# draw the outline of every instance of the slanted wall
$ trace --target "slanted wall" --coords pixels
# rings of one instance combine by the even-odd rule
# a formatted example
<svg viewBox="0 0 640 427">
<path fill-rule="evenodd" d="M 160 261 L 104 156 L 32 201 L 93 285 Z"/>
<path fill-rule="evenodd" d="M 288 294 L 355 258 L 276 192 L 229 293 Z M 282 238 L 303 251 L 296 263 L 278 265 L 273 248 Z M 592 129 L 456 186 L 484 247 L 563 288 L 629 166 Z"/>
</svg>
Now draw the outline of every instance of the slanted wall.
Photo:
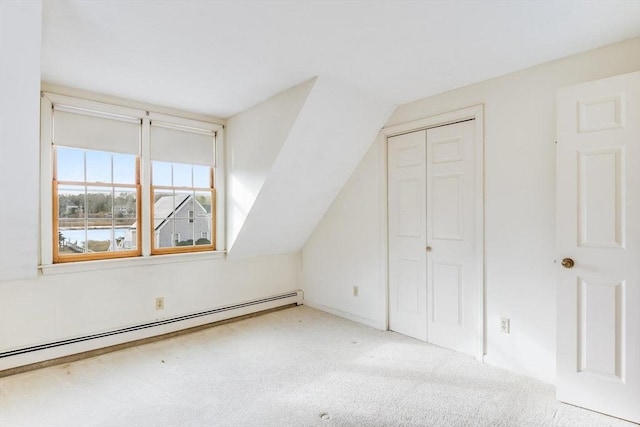
<svg viewBox="0 0 640 427">
<path fill-rule="evenodd" d="M 228 119 L 226 133 L 227 156 L 226 161 L 228 177 L 227 202 L 227 248 L 232 247 L 257 197 L 315 82 L 314 78 L 278 94 L 259 104 Z"/>
<path fill-rule="evenodd" d="M 240 258 L 266 254 L 292 253 L 300 250 L 374 140 L 379 130 L 392 112 L 393 105 L 363 94 L 331 78 L 319 77 L 313 83 L 295 121 L 283 141 L 270 169 L 261 169 L 265 174 L 259 193 L 254 197 L 255 186 L 247 190 L 241 175 L 237 174 L 235 157 L 240 149 L 244 160 L 247 164 L 252 159 L 266 167 L 269 159 L 265 159 L 262 150 L 274 154 L 279 141 L 274 140 L 273 135 L 250 141 L 240 139 L 237 132 L 233 138 L 228 139 L 230 156 L 230 178 L 228 202 L 232 211 L 242 206 L 243 211 L 230 212 L 230 223 L 229 258 Z M 233 126 L 247 125 L 247 115 L 240 120 L 229 119 L 229 133 L 234 133 Z M 278 115 L 264 105 L 262 114 L 278 120 Z M 261 148 L 266 143 L 270 144 L 271 151 L 259 148 L 251 149 L 251 144 Z M 254 111 L 253 120 L 263 121 Z M 284 107 L 274 103 L 273 108 Z M 240 224 L 239 217 L 244 219 Z"/>
</svg>

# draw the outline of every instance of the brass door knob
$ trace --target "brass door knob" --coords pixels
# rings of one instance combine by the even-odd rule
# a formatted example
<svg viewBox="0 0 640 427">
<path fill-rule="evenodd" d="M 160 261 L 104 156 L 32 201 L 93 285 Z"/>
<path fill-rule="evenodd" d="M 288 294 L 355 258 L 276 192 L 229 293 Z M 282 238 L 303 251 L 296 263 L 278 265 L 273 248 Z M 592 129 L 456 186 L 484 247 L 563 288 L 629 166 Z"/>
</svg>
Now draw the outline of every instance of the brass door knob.
<svg viewBox="0 0 640 427">
<path fill-rule="evenodd" d="M 573 259 L 569 258 L 565 258 L 561 261 L 561 265 L 565 268 L 569 269 L 573 267 L 575 264 Z"/>
<path fill-rule="evenodd" d="M 431 252 L 432 250 L 433 249 L 429 246 L 428 246 L 424 249 L 428 252 Z"/>
</svg>

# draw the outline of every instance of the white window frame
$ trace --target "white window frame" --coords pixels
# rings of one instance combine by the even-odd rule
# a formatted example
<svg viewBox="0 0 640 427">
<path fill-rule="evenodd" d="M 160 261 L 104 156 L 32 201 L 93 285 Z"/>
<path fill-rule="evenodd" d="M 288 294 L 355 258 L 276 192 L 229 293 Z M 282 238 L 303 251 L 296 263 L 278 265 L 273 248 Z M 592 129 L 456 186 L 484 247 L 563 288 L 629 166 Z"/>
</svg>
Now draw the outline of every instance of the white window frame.
<svg viewBox="0 0 640 427">
<path fill-rule="evenodd" d="M 60 274 L 68 272 L 93 270 L 108 268 L 120 268 L 126 266 L 180 262 L 225 257 L 225 200 L 224 125 L 217 123 L 207 122 L 153 112 L 121 105 L 116 105 L 47 92 L 41 92 L 40 165 L 40 254 L 39 267 L 43 274 Z M 53 264 L 53 196 L 52 183 L 53 175 L 52 136 L 53 105 L 122 116 L 139 118 L 142 122 L 139 154 L 140 158 L 141 209 L 140 216 L 143 224 L 140 228 L 142 245 L 142 256 L 119 259 L 71 262 L 62 264 Z M 216 250 L 193 253 L 165 254 L 151 256 L 151 239 L 155 238 L 147 225 L 152 222 L 150 201 L 151 195 L 150 124 L 152 120 L 159 121 L 180 127 L 206 129 L 215 133 L 214 169 L 215 173 L 216 203 L 215 221 L 216 233 Z"/>
</svg>

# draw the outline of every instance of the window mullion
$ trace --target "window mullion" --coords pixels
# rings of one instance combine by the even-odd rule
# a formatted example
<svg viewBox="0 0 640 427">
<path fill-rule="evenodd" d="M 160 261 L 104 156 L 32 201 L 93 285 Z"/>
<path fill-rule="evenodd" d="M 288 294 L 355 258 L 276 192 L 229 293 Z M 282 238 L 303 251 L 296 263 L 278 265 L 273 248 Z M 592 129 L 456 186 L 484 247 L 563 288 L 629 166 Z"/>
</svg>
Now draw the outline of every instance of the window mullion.
<svg viewBox="0 0 640 427">
<path fill-rule="evenodd" d="M 84 185 L 84 203 L 83 210 L 84 230 L 85 238 L 84 253 L 88 253 L 89 244 L 88 227 L 88 186 Z"/>
<path fill-rule="evenodd" d="M 138 220 L 138 229 L 141 234 L 142 250 L 142 256 L 148 256 L 151 254 L 151 239 L 155 239 L 154 228 L 154 220 L 152 217 L 151 207 L 154 203 L 152 191 L 151 173 L 150 140 L 150 122 L 147 112 L 147 117 L 143 117 L 141 129 L 140 166 L 141 201 L 142 208 Z"/>
</svg>

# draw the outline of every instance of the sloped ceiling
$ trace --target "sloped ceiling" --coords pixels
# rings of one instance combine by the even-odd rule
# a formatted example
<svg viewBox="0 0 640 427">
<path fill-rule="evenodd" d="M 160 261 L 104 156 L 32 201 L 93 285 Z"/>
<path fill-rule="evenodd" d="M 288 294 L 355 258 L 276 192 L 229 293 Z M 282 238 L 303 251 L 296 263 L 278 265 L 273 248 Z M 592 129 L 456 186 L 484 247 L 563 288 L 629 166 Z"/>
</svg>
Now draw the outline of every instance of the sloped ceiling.
<svg viewBox="0 0 640 427">
<path fill-rule="evenodd" d="M 147 1 L 76 0 L 68 1 L 46 0 L 43 4 L 42 76 L 46 81 L 96 92 L 226 118 L 238 113 L 288 88 L 317 76 L 336 78 L 367 94 L 400 104 L 640 35 L 640 2 L 631 0 L 581 1 L 494 0 L 426 1 L 269 1 L 205 1 L 181 0 Z"/>
</svg>

